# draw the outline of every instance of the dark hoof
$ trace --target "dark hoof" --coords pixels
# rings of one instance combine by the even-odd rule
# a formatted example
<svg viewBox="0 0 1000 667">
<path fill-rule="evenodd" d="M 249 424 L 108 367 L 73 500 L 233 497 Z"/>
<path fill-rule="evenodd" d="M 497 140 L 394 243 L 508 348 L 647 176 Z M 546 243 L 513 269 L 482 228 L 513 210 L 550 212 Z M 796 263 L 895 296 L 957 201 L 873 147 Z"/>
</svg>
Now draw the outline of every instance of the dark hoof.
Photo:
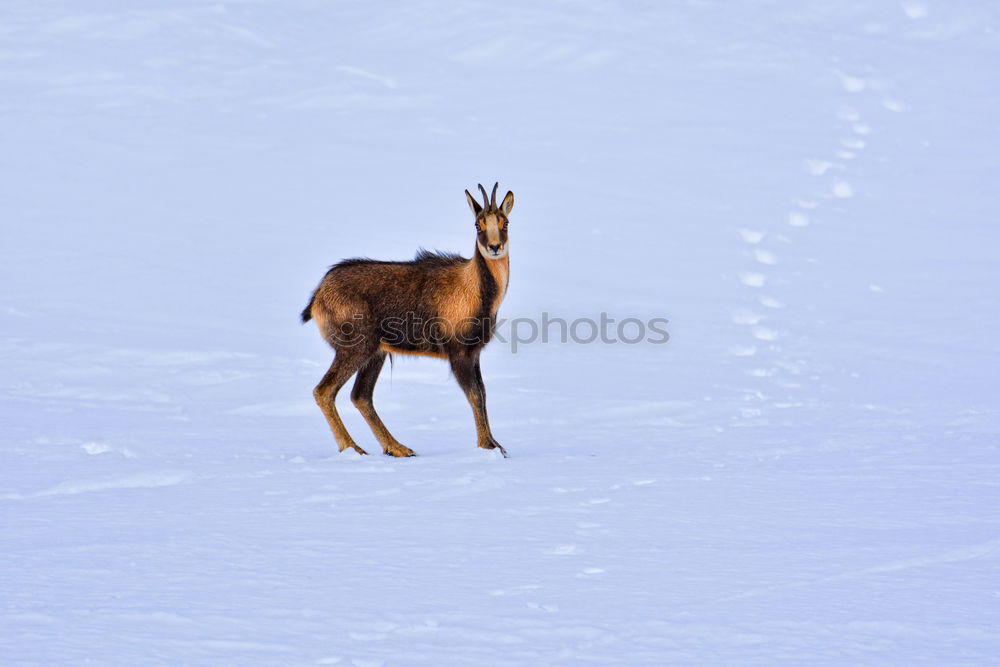
<svg viewBox="0 0 1000 667">
<path fill-rule="evenodd" d="M 499 450 L 504 458 L 508 458 L 508 455 L 504 447 L 498 443 L 494 441 L 494 442 L 483 443 L 479 445 L 480 448 L 487 449 L 499 449 Z"/>
</svg>

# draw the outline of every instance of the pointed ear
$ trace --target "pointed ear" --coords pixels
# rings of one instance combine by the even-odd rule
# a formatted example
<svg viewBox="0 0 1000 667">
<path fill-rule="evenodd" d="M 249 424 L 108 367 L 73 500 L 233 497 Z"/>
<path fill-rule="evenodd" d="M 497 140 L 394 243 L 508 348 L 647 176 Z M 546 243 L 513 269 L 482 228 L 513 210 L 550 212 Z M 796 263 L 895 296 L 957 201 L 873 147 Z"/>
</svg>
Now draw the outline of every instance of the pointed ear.
<svg viewBox="0 0 1000 667">
<path fill-rule="evenodd" d="M 501 204 L 501 209 L 505 215 L 509 215 L 512 209 L 514 202 L 514 196 L 512 191 L 508 191 Z"/>
<path fill-rule="evenodd" d="M 474 214 L 478 216 L 482 210 L 481 206 L 470 193 L 466 188 L 465 192 L 470 208 Z"/>
</svg>

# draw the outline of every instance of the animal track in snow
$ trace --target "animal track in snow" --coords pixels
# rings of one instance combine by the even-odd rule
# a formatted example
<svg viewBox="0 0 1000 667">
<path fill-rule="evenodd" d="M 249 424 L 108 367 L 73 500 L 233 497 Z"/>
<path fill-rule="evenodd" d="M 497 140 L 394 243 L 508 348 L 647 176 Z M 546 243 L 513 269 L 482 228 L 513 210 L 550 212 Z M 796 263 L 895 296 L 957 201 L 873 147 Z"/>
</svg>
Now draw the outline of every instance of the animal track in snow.
<svg viewBox="0 0 1000 667">
<path fill-rule="evenodd" d="M 907 109 L 906 105 L 899 101 L 893 98 L 885 98 L 882 103 L 883 107 L 888 110 L 894 112 L 898 113 L 906 111 Z"/>
<path fill-rule="evenodd" d="M 764 327 L 755 327 L 753 330 L 754 337 L 763 341 L 772 341 L 777 340 L 778 334 L 775 330 Z"/>
<path fill-rule="evenodd" d="M 832 189 L 832 193 L 834 197 L 841 199 L 849 198 L 853 197 L 854 193 L 852 186 L 844 180 L 836 180 Z"/>
<path fill-rule="evenodd" d="M 584 569 L 576 576 L 584 577 L 588 576 L 592 576 L 605 573 L 606 571 L 605 569 L 596 567 L 589 567 Z"/>
<path fill-rule="evenodd" d="M 813 175 L 820 176 L 824 175 L 828 171 L 833 168 L 839 168 L 841 166 L 825 160 L 811 158 L 804 161 L 804 167 L 807 172 Z"/>
<path fill-rule="evenodd" d="M 809 223 L 809 218 L 804 214 L 799 211 L 794 210 L 789 212 L 787 221 L 790 226 L 797 227 L 806 227 Z"/>
<path fill-rule="evenodd" d="M 902 8 L 907 17 L 912 20 L 919 20 L 927 17 L 929 13 L 927 6 L 924 3 L 913 0 L 904 0 L 901 2 Z"/>
<path fill-rule="evenodd" d="M 868 83 L 865 79 L 848 75 L 838 70 L 835 72 L 840 81 L 842 87 L 845 92 L 854 93 L 858 93 L 863 91 L 868 87 Z"/>
<path fill-rule="evenodd" d="M 754 256 L 757 262 L 767 265 L 773 265 L 777 263 L 775 255 L 769 251 L 758 248 L 754 248 Z"/>
<path fill-rule="evenodd" d="M 116 451 L 114 447 L 105 443 L 93 442 L 87 442 L 81 445 L 81 449 L 91 455 L 97 455 Z M 137 455 L 132 451 L 127 448 L 121 448 L 119 451 L 120 455 L 126 458 L 132 459 L 137 458 Z"/>
<path fill-rule="evenodd" d="M 841 131 L 848 130 L 850 134 L 842 137 L 834 154 L 830 158 L 807 157 L 802 160 L 802 168 L 807 174 L 828 179 L 829 190 L 812 198 L 793 199 L 784 221 L 793 228 L 807 228 L 813 221 L 811 211 L 824 201 L 849 199 L 855 196 L 854 187 L 844 176 L 848 168 L 847 160 L 855 160 L 867 144 L 866 138 L 873 132 L 872 126 L 862 120 L 861 114 L 855 106 L 846 103 L 839 106 L 837 116 L 842 123 Z M 730 312 L 733 324 L 747 326 L 755 344 L 740 344 L 729 346 L 729 352 L 734 356 L 752 357 L 758 353 L 758 345 L 764 343 L 763 350 L 772 352 L 779 349 L 774 343 L 781 337 L 778 330 L 761 324 L 767 318 L 743 306 Z M 843 91 L 850 94 L 883 90 L 882 84 L 876 80 L 833 69 Z M 774 230 L 757 230 L 742 228 L 738 229 L 742 242 L 756 246 L 767 237 L 773 243 L 791 243 L 792 239 Z M 737 274 L 740 283 L 746 287 L 761 288 L 770 283 L 768 275 L 762 271 L 744 270 Z M 772 267 L 778 263 L 775 253 L 763 247 L 753 247 L 748 254 L 759 264 Z M 783 309 L 785 304 L 773 296 L 761 295 L 757 299 L 761 306 L 770 309 Z M 747 372 L 754 377 L 772 377 L 781 371 L 779 367 L 757 367 Z M 743 417 L 759 417 L 760 413 L 751 408 Z"/>
<path fill-rule="evenodd" d="M 785 304 L 779 300 L 772 297 L 766 296 L 759 297 L 759 301 L 763 306 L 774 309 L 780 309 L 785 307 Z"/>
<path fill-rule="evenodd" d="M 732 320 L 735 324 L 754 325 L 758 324 L 763 318 L 762 316 L 748 309 L 742 308 L 733 312 L 732 316 Z"/>
<path fill-rule="evenodd" d="M 762 287 L 766 282 L 766 277 L 764 274 L 753 272 L 741 272 L 739 275 L 739 280 L 746 286 L 757 288 Z"/>
</svg>

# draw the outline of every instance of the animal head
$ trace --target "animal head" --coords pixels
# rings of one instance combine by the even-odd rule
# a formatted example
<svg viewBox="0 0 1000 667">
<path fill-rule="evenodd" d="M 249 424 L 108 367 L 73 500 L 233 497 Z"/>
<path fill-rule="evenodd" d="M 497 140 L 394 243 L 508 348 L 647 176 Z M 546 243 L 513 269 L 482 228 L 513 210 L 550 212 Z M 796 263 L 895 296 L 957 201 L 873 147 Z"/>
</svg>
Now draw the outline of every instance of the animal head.
<svg viewBox="0 0 1000 667">
<path fill-rule="evenodd" d="M 487 260 L 498 260 L 508 255 L 508 218 L 514 202 L 514 194 L 509 190 L 498 208 L 496 201 L 498 183 L 495 183 L 492 194 L 489 198 L 483 185 L 479 184 L 484 200 L 482 206 L 467 189 L 465 192 L 469 205 L 476 218 L 475 223 L 477 234 L 477 249 Z"/>
</svg>

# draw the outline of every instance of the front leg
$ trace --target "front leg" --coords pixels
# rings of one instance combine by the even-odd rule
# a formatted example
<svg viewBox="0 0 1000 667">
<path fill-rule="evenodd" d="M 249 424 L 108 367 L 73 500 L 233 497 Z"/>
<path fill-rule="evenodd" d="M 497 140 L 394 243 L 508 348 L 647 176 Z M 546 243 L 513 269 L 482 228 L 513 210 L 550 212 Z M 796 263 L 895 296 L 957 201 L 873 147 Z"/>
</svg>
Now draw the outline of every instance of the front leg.
<svg viewBox="0 0 1000 667">
<path fill-rule="evenodd" d="M 478 447 L 486 449 L 498 448 L 503 456 L 507 457 L 506 451 L 496 440 L 493 436 L 490 429 L 486 407 L 486 394 L 479 363 L 479 349 L 468 353 L 463 352 L 455 354 L 450 357 L 451 368 L 456 379 L 466 396 L 473 411 L 477 433 Z"/>
</svg>

